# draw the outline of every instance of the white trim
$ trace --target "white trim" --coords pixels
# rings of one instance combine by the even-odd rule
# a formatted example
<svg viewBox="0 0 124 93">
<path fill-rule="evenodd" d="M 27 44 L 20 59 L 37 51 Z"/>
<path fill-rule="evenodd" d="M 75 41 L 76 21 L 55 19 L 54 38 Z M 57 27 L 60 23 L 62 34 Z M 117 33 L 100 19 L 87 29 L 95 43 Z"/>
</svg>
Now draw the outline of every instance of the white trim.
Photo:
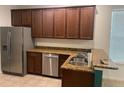
<svg viewBox="0 0 124 93">
<path fill-rule="evenodd" d="M 107 78 L 109 77 L 103 77 L 103 81 L 105 78 L 105 80 L 109 80 L 107 79 L 112 80 L 123 81 L 124 81 L 124 79 L 123 78 L 119 78 L 111 77 Z"/>
<path fill-rule="evenodd" d="M 112 12 L 120 11 L 124 11 L 124 8 L 120 9 L 112 9 Z"/>
<path fill-rule="evenodd" d="M 122 77 L 123 78 L 119 77 L 108 77 L 104 76 L 103 79 L 107 79 L 114 80 L 124 81 L 124 78 Z"/>
<path fill-rule="evenodd" d="M 115 64 L 120 65 L 124 65 L 124 61 L 122 62 L 114 62 Z"/>
</svg>

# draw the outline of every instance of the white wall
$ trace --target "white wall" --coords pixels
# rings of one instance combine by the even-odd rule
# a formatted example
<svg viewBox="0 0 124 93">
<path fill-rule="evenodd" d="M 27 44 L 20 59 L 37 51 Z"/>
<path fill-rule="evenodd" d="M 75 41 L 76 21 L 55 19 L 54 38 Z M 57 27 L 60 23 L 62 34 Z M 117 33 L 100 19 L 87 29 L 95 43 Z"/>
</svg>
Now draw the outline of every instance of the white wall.
<svg viewBox="0 0 124 93">
<path fill-rule="evenodd" d="M 11 11 L 10 10 L 14 8 L 17 8 L 17 6 L 13 5 L 0 5 L 0 26 L 11 26 Z"/>
<path fill-rule="evenodd" d="M 36 41 L 35 45 L 40 46 L 48 46 L 61 47 L 66 47 L 75 48 L 79 48 L 90 49 L 94 47 L 93 42 L 93 40 L 88 40 L 90 41 L 84 40 L 80 40 L 66 39 L 59 39 L 61 40 L 57 39 L 45 39 L 41 38 L 43 39 L 38 39 L 34 40 Z"/>
<path fill-rule="evenodd" d="M 11 12 L 10 14 L 11 11 L 10 10 L 12 6 L 2 6 L 1 4 L 0 9 L 0 26 L 10 26 L 11 24 Z"/>
<path fill-rule="evenodd" d="M 94 36 L 94 47 L 97 48 L 104 49 L 107 54 L 109 51 L 109 42 L 111 27 L 111 20 L 112 10 L 111 6 L 96 6 L 97 11 L 96 11 L 95 26 L 94 33 L 95 31 Z"/>
</svg>

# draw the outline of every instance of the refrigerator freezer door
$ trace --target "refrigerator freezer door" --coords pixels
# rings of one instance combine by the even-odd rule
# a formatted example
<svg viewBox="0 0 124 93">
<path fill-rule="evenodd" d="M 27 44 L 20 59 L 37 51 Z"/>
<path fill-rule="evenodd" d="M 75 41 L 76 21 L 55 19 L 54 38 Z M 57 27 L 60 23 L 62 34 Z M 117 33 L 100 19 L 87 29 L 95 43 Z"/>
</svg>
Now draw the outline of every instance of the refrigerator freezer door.
<svg viewBox="0 0 124 93">
<path fill-rule="evenodd" d="M 9 37 L 8 33 L 10 33 L 10 28 L 8 27 L 4 28 L 3 26 L 1 29 L 0 27 L 1 33 L 1 67 L 2 71 L 6 71 L 9 72 L 10 70 L 10 58 L 8 52 L 9 54 L 9 42 L 8 44 L 9 40 L 8 42 L 9 38 L 8 35 Z"/>
<path fill-rule="evenodd" d="M 11 46 L 10 51 L 11 57 L 10 68 L 10 72 L 15 73 L 22 74 L 23 72 L 23 67 L 22 69 L 23 65 L 23 61 L 22 63 L 23 59 L 22 60 L 23 56 L 22 58 L 23 52 L 23 35 L 22 28 L 14 27 L 12 28 L 11 29 Z"/>
</svg>

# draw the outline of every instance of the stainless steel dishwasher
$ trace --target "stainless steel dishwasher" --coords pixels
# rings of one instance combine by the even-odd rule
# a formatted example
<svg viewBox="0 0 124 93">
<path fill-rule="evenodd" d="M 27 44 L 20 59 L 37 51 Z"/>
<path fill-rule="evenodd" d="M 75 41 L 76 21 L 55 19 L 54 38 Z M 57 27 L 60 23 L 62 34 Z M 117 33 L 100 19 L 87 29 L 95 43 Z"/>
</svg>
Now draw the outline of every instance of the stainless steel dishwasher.
<svg viewBox="0 0 124 93">
<path fill-rule="evenodd" d="M 57 54 L 47 53 L 43 53 L 42 56 L 42 74 L 45 75 L 51 76 L 58 77 L 58 63 L 59 59 L 57 58 L 59 58 Z"/>
</svg>

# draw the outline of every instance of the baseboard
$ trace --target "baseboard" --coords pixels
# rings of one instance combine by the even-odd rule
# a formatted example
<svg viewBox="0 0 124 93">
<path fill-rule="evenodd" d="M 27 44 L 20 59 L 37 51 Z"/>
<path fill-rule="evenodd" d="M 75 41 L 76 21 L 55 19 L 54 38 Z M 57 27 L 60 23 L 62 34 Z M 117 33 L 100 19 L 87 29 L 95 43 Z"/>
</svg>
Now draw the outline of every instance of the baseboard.
<svg viewBox="0 0 124 93">
<path fill-rule="evenodd" d="M 109 77 L 103 77 L 103 79 L 113 80 L 120 81 L 124 81 L 124 78 L 119 78 L 111 77 L 107 78 Z"/>
</svg>

